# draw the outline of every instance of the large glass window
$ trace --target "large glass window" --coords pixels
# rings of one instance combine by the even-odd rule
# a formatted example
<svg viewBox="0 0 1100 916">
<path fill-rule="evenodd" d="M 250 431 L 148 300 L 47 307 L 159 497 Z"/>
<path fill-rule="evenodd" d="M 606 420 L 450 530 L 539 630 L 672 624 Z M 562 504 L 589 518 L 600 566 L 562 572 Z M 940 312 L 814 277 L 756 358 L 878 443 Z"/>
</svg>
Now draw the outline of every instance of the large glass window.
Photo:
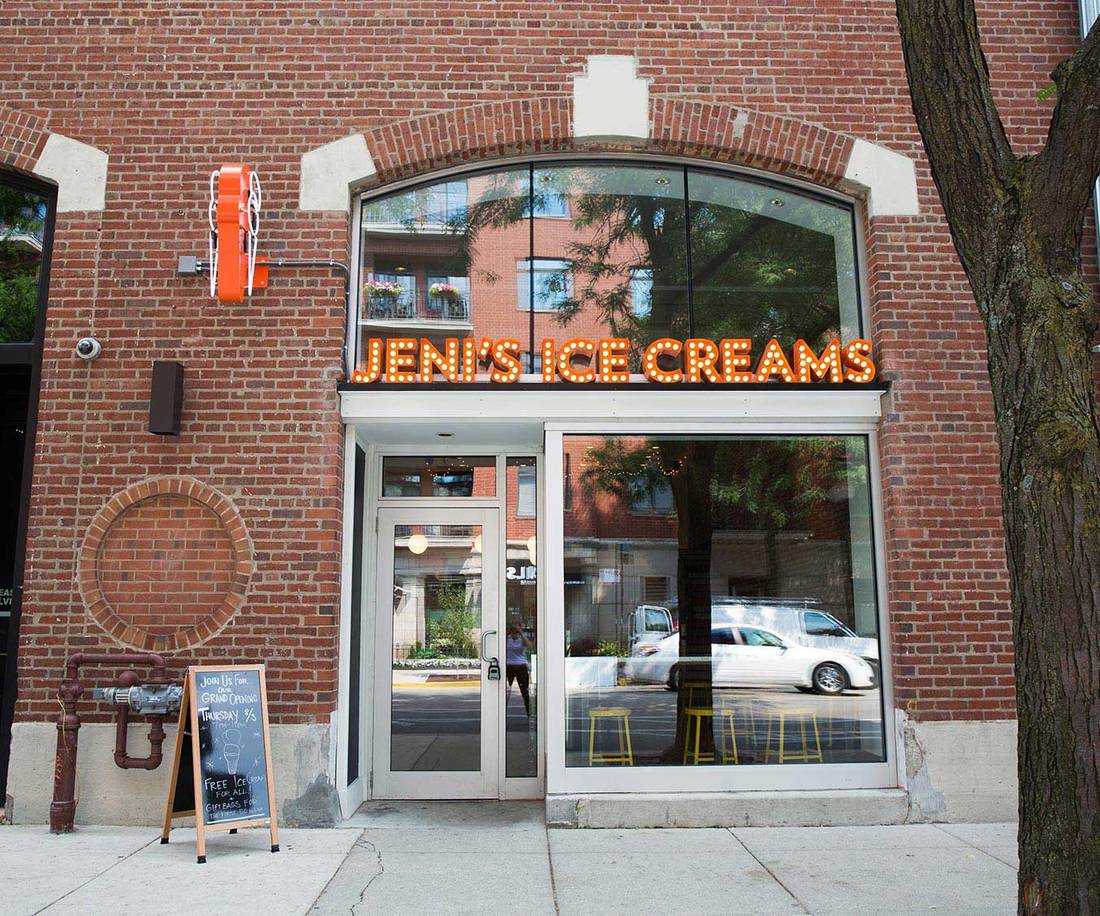
<svg viewBox="0 0 1100 916">
<path fill-rule="evenodd" d="M 26 519 L 28 489 L 23 486 L 31 471 L 25 458 L 32 454 L 41 342 L 38 332 L 45 306 L 45 279 L 48 275 L 53 202 L 50 191 L 18 177 L 0 172 L 0 799 L 4 796 L 15 694 L 14 690 Z"/>
<path fill-rule="evenodd" d="M 567 716 L 566 766 L 697 766 L 879 762 L 885 757 L 866 436 L 594 436 L 566 435 L 563 441 L 575 487 L 584 495 L 563 516 Z M 651 494 L 647 514 L 638 514 L 639 494 Z M 659 511 L 654 494 L 667 494 L 667 512 Z"/>
<path fill-rule="evenodd" d="M 518 338 L 525 372 L 540 366 L 542 339 L 621 337 L 630 340 L 630 371 L 639 371 L 640 349 L 658 337 L 750 338 L 757 355 L 772 336 L 788 347 L 801 337 L 818 349 L 833 335 L 848 340 L 861 335 L 853 211 L 849 205 L 824 197 L 730 174 L 670 164 L 607 162 L 523 165 L 493 172 L 479 172 L 364 201 L 362 205 L 358 369 L 369 374 L 368 338 L 427 337 L 438 349 L 446 338 Z M 475 372 L 488 373 L 488 351 L 483 350 Z"/>
</svg>

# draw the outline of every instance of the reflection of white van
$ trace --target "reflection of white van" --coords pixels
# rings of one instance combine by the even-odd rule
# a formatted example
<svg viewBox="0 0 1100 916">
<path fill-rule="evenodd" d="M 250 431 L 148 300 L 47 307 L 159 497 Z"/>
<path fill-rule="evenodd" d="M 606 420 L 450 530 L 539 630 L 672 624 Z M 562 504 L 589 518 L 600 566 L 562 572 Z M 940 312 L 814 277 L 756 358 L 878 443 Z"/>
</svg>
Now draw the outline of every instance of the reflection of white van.
<svg viewBox="0 0 1100 916">
<path fill-rule="evenodd" d="M 651 605 L 639 605 L 628 615 L 627 632 L 630 655 L 636 654 L 639 647 L 643 645 L 655 646 L 671 634 L 674 630 L 671 612 L 666 607 Z"/>
<path fill-rule="evenodd" d="M 763 602 L 748 602 L 743 599 L 715 597 L 712 601 L 712 621 L 754 625 L 769 629 L 801 645 L 823 649 L 842 651 L 864 659 L 877 669 L 879 656 L 877 640 L 860 636 L 828 612 L 808 607 L 793 606 Z"/>
</svg>

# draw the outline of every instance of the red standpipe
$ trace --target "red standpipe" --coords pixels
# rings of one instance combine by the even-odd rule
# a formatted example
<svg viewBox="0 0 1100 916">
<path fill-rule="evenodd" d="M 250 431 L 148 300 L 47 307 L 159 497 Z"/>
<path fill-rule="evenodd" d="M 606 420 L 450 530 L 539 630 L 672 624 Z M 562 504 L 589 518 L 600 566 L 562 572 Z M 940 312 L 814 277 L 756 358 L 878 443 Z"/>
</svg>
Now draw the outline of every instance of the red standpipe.
<svg viewBox="0 0 1100 916">
<path fill-rule="evenodd" d="M 75 653 L 67 660 L 65 678 L 59 687 L 59 698 L 64 709 L 57 722 L 58 732 L 54 779 L 54 792 L 50 810 L 50 831 L 55 834 L 73 832 L 76 805 L 75 794 L 77 748 L 80 719 L 77 713 L 77 703 L 85 689 L 79 678 L 79 669 L 85 665 L 145 665 L 151 668 L 152 683 L 166 683 L 166 661 L 160 654 L 151 653 L 118 652 L 114 653 Z M 118 707 L 114 762 L 123 769 L 135 768 L 156 769 L 162 760 L 161 748 L 164 740 L 163 715 L 152 715 L 149 736 L 151 751 L 147 757 L 129 757 L 126 746 L 129 711 L 128 707 Z M 119 687 L 129 687 L 141 682 L 135 671 L 127 669 L 118 677 Z"/>
</svg>

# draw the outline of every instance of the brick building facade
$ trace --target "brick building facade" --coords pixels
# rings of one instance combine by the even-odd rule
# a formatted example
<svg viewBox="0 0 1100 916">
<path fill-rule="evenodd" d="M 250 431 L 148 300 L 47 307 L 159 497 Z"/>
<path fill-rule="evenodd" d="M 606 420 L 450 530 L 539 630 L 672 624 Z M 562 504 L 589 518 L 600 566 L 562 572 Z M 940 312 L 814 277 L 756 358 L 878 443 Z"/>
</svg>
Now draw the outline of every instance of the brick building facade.
<svg viewBox="0 0 1100 916">
<path fill-rule="evenodd" d="M 17 686 L 8 791 L 16 819 L 43 819 L 49 796 L 57 686 L 69 653 L 127 646 L 165 652 L 173 663 L 266 662 L 280 796 L 293 802 L 321 783 L 347 806 L 346 719 L 372 700 L 366 674 L 351 714 L 346 656 L 350 613 L 350 414 L 341 408 L 347 321 L 342 274 L 324 266 L 271 269 L 270 285 L 238 306 L 214 302 L 204 279 L 176 274 L 179 255 L 206 255 L 208 176 L 223 162 L 248 162 L 263 175 L 261 255 L 349 262 L 359 284 L 358 199 L 484 166 L 571 161 L 675 163 L 753 175 L 850 198 L 878 380 L 890 382 L 875 425 L 877 540 L 885 566 L 879 603 L 890 682 L 883 727 L 903 816 L 1001 817 L 1014 808 L 1014 704 L 1011 616 L 999 510 L 998 458 L 979 321 L 939 205 L 910 107 L 892 3 L 702 3 L 672 8 L 639 4 L 453 2 L 352 8 L 316 2 L 220 10 L 205 4 L 154 5 L 24 3 L 0 13 L 0 167 L 58 187 L 17 640 Z M 1016 151 L 1039 149 L 1052 103 L 1038 97 L 1051 69 L 1080 41 L 1076 3 L 986 3 L 978 11 L 997 100 Z M 81 752 L 82 818 L 106 821 L 155 819 L 164 775 L 114 771 L 108 760 L 112 729 L 103 710 L 89 704 Z M 182 431 L 178 437 L 151 436 L 147 426 L 151 363 L 178 360 L 187 369 Z M 76 339 L 91 335 L 103 342 L 103 355 L 89 363 L 73 356 Z M 639 91 L 646 106 L 642 129 L 620 127 Z"/>
</svg>

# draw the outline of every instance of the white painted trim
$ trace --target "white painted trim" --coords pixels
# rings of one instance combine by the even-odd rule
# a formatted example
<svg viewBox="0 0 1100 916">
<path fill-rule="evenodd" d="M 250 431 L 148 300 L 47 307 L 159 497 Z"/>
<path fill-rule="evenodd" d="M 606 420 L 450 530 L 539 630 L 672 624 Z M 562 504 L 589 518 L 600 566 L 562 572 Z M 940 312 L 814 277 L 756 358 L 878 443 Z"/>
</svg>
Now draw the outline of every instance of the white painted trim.
<svg viewBox="0 0 1100 916">
<path fill-rule="evenodd" d="M 895 711 L 892 664 L 893 654 L 893 638 L 890 615 L 885 540 L 886 526 L 878 435 L 877 430 L 867 434 L 869 478 L 872 518 L 872 535 L 874 550 L 877 624 L 878 628 L 880 693 L 883 708 L 884 734 L 887 762 L 892 768 L 895 786 L 906 787 L 905 763 L 894 725 Z"/>
<path fill-rule="evenodd" d="M 360 133 L 355 133 L 307 151 L 301 156 L 299 184 L 299 209 L 306 211 L 348 211 L 351 200 L 352 187 L 375 175 L 376 170 L 364 136 Z"/>
<path fill-rule="evenodd" d="M 573 97 L 573 135 L 578 138 L 597 139 L 610 138 L 644 140 L 649 137 L 648 81 L 637 76 L 637 59 L 632 55 L 592 55 L 587 57 L 584 75 L 574 76 Z"/>
<path fill-rule="evenodd" d="M 545 434 L 543 463 L 545 468 L 543 487 L 545 506 L 558 508 L 543 513 L 544 549 L 543 556 L 546 582 L 545 597 L 540 616 L 545 618 L 545 632 L 559 637 L 549 639 L 543 652 L 545 670 L 544 675 L 546 700 L 544 705 L 546 722 L 545 742 L 546 764 L 545 783 L 547 795 L 565 792 L 565 723 L 564 557 L 562 432 L 548 428 Z"/>
<path fill-rule="evenodd" d="M 866 190 L 869 217 L 918 215 L 920 211 L 914 161 L 908 157 L 881 146 L 856 138 L 844 174 L 845 181 Z"/>
<path fill-rule="evenodd" d="M 881 417 L 881 389 L 829 390 L 784 389 L 777 386 L 766 390 L 693 387 L 672 388 L 638 384 L 637 389 L 587 389 L 562 383 L 542 390 L 516 389 L 503 386 L 493 390 L 459 388 L 350 390 L 340 392 L 341 418 L 347 423 L 385 423 L 393 426 L 396 437 L 402 425 L 422 424 L 426 418 L 445 417 L 453 425 L 465 422 L 519 424 L 596 421 L 607 431 L 622 423 L 641 421 L 663 423 L 675 418 L 676 422 L 803 421 L 832 424 L 844 423 L 870 427 Z"/>
<path fill-rule="evenodd" d="M 95 147 L 60 134 L 53 133 L 48 136 L 42 152 L 33 168 L 35 174 L 53 181 L 58 185 L 56 212 L 92 212 L 105 210 L 105 193 L 108 171 L 109 157 L 107 153 Z"/>
</svg>

